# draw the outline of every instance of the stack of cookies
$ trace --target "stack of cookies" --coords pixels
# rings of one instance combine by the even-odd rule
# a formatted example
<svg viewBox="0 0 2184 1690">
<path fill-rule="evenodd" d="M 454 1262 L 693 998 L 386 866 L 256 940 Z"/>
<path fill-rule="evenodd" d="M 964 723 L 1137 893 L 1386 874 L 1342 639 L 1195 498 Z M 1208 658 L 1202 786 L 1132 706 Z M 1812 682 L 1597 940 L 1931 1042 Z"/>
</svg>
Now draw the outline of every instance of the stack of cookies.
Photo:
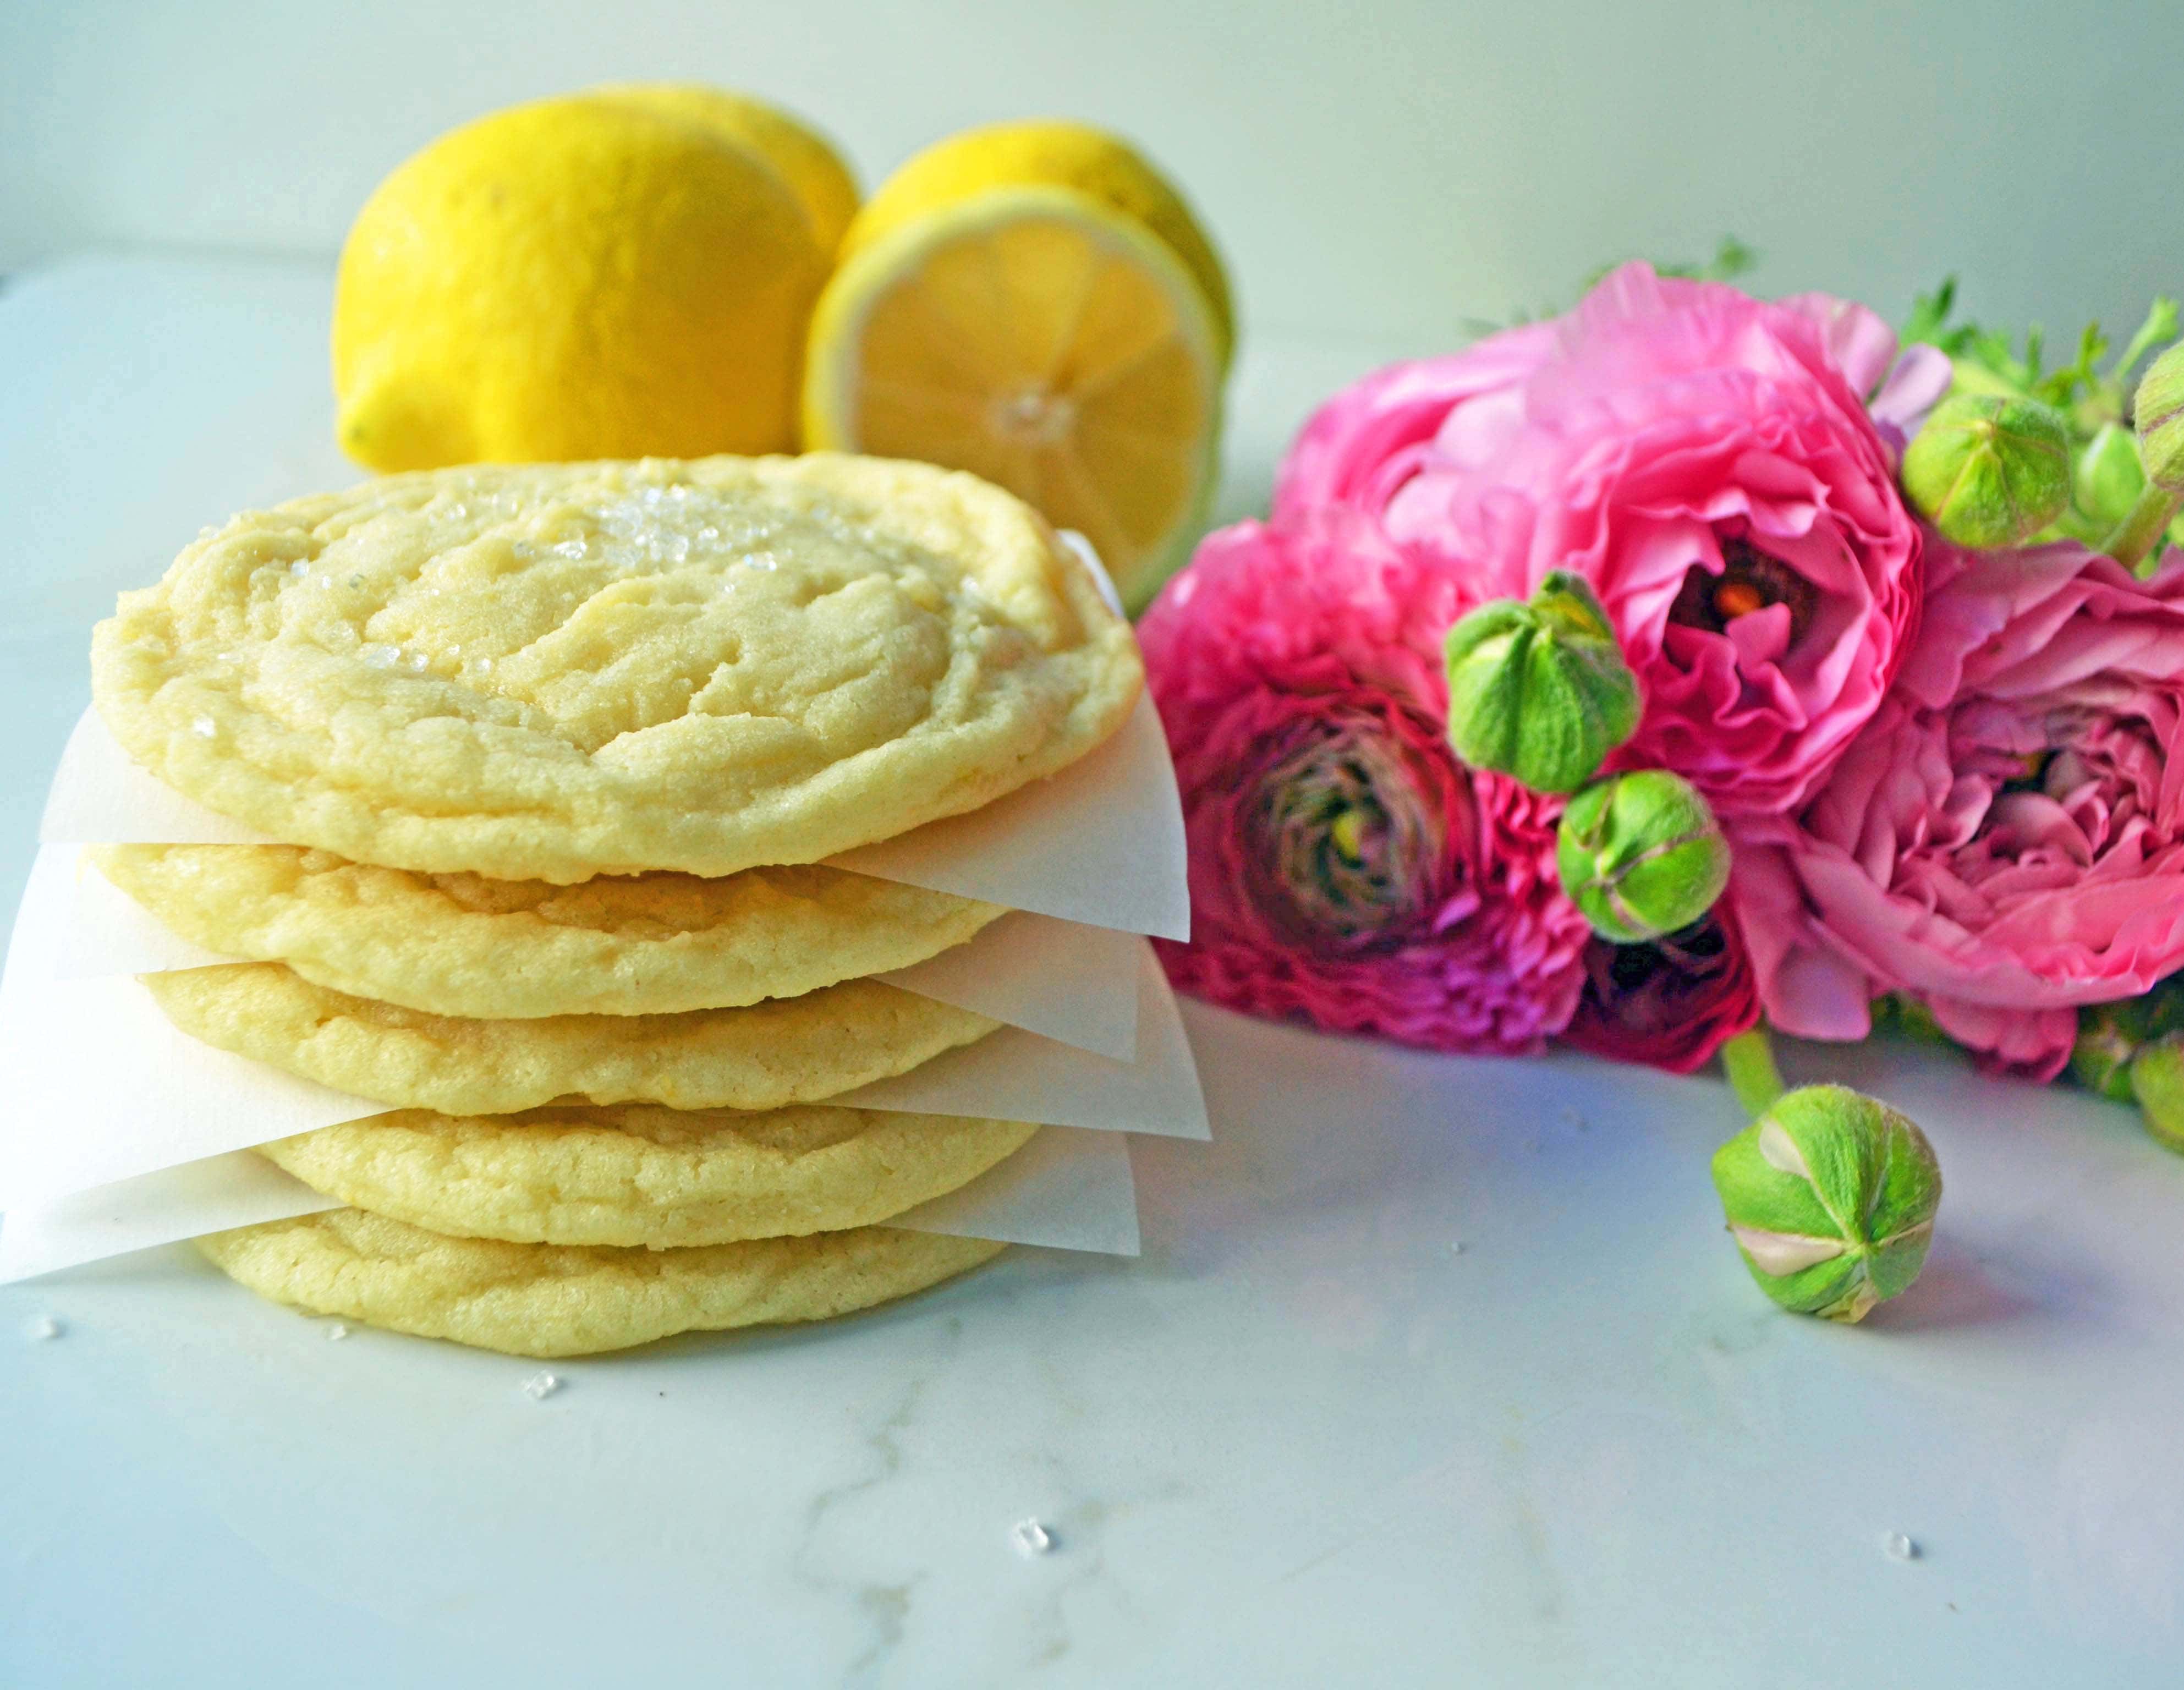
<svg viewBox="0 0 2184 1690">
<path fill-rule="evenodd" d="M 101 846 L 98 870 L 176 934 L 241 962 L 145 977 L 164 1015 L 192 1038 L 384 1106 L 386 1112 L 264 1146 L 263 1154 L 343 1208 L 205 1239 L 207 1254 L 243 1284 L 305 1308 L 522 1354 L 582 1354 L 692 1330 L 825 1317 L 914 1291 L 988 1260 L 1000 1245 L 884 1224 L 995 1168 L 1034 1136 L 1028 1123 L 859 1110 L 826 1102 L 986 1036 L 994 1021 L 872 979 L 965 943 L 1005 912 L 994 905 L 828 867 L 822 859 L 986 804 L 1090 752 L 1123 724 L 1142 685 L 1134 641 L 1088 572 L 1020 501 L 974 478 L 913 465 L 821 456 L 469 469 L 402 477 L 238 517 L 186 549 L 158 587 L 127 595 L 93 640 L 96 704 L 121 746 L 168 786 L 281 845 Z"/>
</svg>

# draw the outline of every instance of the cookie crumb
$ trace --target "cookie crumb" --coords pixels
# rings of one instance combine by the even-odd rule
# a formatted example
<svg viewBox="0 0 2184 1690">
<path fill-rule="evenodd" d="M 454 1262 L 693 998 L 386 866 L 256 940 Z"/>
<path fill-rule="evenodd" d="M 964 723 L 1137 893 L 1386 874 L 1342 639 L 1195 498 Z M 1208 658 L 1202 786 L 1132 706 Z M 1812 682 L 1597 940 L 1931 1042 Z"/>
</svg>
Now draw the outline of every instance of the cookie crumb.
<svg viewBox="0 0 2184 1690">
<path fill-rule="evenodd" d="M 1021 1556 L 1030 1559 L 1050 1553 L 1054 1547 L 1054 1537 L 1037 1518 L 1028 1518 L 1014 1525 L 1010 1534 L 1011 1545 Z"/>
</svg>

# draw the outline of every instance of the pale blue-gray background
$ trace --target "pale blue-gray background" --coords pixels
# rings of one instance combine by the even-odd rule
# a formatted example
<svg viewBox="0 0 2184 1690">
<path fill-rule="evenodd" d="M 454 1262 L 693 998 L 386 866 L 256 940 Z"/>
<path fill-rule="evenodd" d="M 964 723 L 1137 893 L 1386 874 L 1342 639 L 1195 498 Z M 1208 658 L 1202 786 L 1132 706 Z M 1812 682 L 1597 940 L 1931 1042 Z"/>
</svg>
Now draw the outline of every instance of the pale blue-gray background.
<svg viewBox="0 0 2184 1690">
<path fill-rule="evenodd" d="M 610 77 L 705 78 L 778 98 L 834 132 L 872 182 L 917 146 L 967 123 L 1034 113 L 1078 114 L 1135 135 L 1188 186 L 1233 261 L 1251 324 L 1445 343 L 1471 322 L 1559 302 L 1598 263 L 1623 255 L 1700 256 L 1732 231 L 1763 250 L 1759 289 L 1825 288 L 1861 295 L 1892 316 L 1948 270 L 1964 272 L 1971 307 L 2006 322 L 2045 318 L 2056 338 L 2097 313 L 2126 334 L 2154 289 L 2184 287 L 2184 178 L 2164 86 L 2184 28 L 2177 3 L 1734 3 L 1734 0 L 1556 0 L 1497 6 L 1425 0 L 1256 6 L 1221 0 L 936 0 L 928 5 L 737 0 L 404 0 L 347 6 L 224 0 L 0 0 L 0 272 L 98 244 L 141 243 L 329 254 L 376 178 L 440 130 L 497 105 Z"/>
</svg>

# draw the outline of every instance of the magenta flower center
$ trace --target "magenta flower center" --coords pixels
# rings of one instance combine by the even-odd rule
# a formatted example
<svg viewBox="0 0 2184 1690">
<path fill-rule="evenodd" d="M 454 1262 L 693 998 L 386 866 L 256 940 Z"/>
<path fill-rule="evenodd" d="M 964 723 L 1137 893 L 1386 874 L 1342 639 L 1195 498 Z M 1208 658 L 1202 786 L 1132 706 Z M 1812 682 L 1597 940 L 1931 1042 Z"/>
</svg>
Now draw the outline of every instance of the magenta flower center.
<svg viewBox="0 0 2184 1690">
<path fill-rule="evenodd" d="M 1789 609 L 1789 633 L 1786 649 L 1794 649 L 1812 621 L 1818 595 L 1814 586 L 1785 561 L 1758 549 L 1744 538 L 1730 536 L 1720 540 L 1724 566 L 1718 574 L 1698 564 L 1688 569 L 1669 614 L 1670 622 L 1719 635 L 1740 618 L 1782 604 Z"/>
<path fill-rule="evenodd" d="M 1653 1035 L 1670 1030 L 1691 1009 L 1692 1000 L 1716 993 L 1734 966 L 1724 931 L 1711 912 L 1697 922 L 1648 944 L 1615 945 L 1597 938 L 1589 942 L 1586 951 L 1587 996 L 1609 1019 L 1635 1033 Z"/>
<path fill-rule="evenodd" d="M 1364 725 L 1334 723 L 1288 751 L 1265 771 L 1251 814 L 1251 855 L 1260 883 L 1255 899 L 1272 918 L 1301 940 L 1349 948 L 1372 944 L 1412 927 L 1428 906 L 1444 844 L 1441 824 L 1403 750 Z"/>
</svg>

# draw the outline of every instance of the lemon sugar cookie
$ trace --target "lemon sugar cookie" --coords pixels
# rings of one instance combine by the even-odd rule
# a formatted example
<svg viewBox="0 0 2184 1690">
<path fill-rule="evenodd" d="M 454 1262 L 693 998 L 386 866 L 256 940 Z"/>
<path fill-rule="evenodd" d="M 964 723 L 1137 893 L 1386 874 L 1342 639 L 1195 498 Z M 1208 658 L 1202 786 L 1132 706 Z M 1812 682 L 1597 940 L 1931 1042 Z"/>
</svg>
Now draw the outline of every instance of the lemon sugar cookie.
<svg viewBox="0 0 2184 1690">
<path fill-rule="evenodd" d="M 188 1036 L 345 1092 L 393 1106 L 464 1115 L 512 1113 L 563 1100 L 659 1103 L 675 1109 L 767 1109 L 819 1101 L 914 1068 L 942 1052 L 986 1036 L 999 1023 L 873 980 L 849 980 L 796 998 L 672 1015 L 571 1015 L 511 1021 L 434 1016 L 315 986 L 281 964 L 250 962 L 141 976 L 165 1016 Z"/>
<path fill-rule="evenodd" d="M 186 549 L 158 586 L 125 594 L 93 636 L 93 694 L 104 721 L 133 759 L 185 795 L 278 839 L 392 867 L 565 883 L 662 868 L 715 877 L 765 864 L 806 863 L 981 806 L 1082 757 L 1122 725 L 1143 678 L 1132 633 L 1035 512 L 999 488 L 927 466 L 822 454 L 788 459 L 468 467 L 400 476 L 242 516 Z"/>
<path fill-rule="evenodd" d="M 260 1153 L 315 1191 L 367 1211 L 452 1235 L 553 1245 L 682 1247 L 844 1230 L 879 1222 L 967 1185 L 1025 1146 L 1038 1129 L 1027 1123 L 811 1106 L 753 1113 L 624 1107 L 554 1107 L 511 1116 L 454 1118 L 425 1111 L 402 1111 L 326 1128 L 260 1146 Z"/>
<path fill-rule="evenodd" d="M 622 1348 L 679 1333 L 827 1319 L 911 1294 L 985 1263 L 1006 1247 L 1000 1242 L 875 1227 L 677 1250 L 580 1248 L 450 1237 L 352 1208 L 240 1229 L 198 1240 L 199 1249 L 232 1279 L 270 1298 L 317 1313 L 518 1355 L 555 1358 Z"/>
<path fill-rule="evenodd" d="M 171 931 L 207 949 L 247 960 L 282 962 L 314 984 L 433 1014 L 503 1019 L 570 1014 L 658 1014 L 744 1005 L 911 966 L 970 939 L 1003 912 L 1000 906 L 817 865 L 752 869 L 712 880 L 677 873 L 601 877 L 571 886 L 460 874 L 428 875 L 351 862 L 330 854 L 292 846 L 121 845 L 91 848 L 100 873 Z"/>
</svg>

